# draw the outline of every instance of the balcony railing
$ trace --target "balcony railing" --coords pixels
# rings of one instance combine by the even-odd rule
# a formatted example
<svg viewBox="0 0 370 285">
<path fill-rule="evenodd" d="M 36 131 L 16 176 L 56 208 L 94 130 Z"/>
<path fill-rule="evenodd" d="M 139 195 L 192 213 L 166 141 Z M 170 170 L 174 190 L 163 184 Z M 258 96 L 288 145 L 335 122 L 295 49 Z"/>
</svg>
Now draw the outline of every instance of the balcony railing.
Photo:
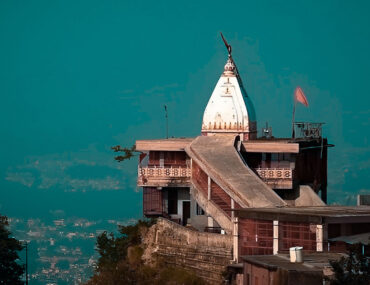
<svg viewBox="0 0 370 285">
<path fill-rule="evenodd" d="M 292 169 L 288 168 L 256 168 L 255 170 L 262 179 L 292 179 Z"/>
<path fill-rule="evenodd" d="M 292 189 L 293 187 L 293 169 L 287 168 L 256 168 L 255 170 L 260 178 L 268 185 L 272 188 L 275 189 Z"/>
<path fill-rule="evenodd" d="M 181 184 L 186 184 L 190 183 L 191 171 L 191 167 L 138 167 L 138 186 L 163 186 L 163 187 L 167 186 L 176 185 L 181 186 Z"/>
<path fill-rule="evenodd" d="M 139 176 L 143 176 L 147 177 L 151 176 L 152 177 L 190 177 L 191 175 L 191 169 L 188 167 L 168 167 L 164 168 L 156 167 L 139 167 Z"/>
</svg>

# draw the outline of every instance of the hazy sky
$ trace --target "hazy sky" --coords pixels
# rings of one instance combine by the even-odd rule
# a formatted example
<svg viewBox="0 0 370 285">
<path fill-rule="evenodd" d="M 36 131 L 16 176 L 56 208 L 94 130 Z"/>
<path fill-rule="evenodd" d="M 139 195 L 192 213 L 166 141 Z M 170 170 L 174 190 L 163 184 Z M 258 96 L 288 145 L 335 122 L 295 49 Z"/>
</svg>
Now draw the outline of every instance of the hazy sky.
<svg viewBox="0 0 370 285">
<path fill-rule="evenodd" d="M 305 92 L 311 107 L 298 106 L 296 119 L 326 122 L 324 133 L 335 146 L 329 153 L 329 202 L 353 203 L 355 193 L 369 191 L 370 161 L 369 137 L 370 109 L 369 83 L 370 79 L 370 1 L 83 1 L 33 1 L 1 0 L 0 5 L 0 145 L 0 212 L 10 215 L 47 216 L 51 211 L 62 210 L 65 214 L 96 217 L 139 217 L 141 213 L 141 194 L 136 191 L 136 160 L 120 165 L 114 162 L 110 146 L 118 144 L 132 145 L 136 139 L 165 137 L 165 126 L 163 104 L 168 104 L 170 136 L 197 136 L 200 132 L 202 114 L 213 89 L 223 69 L 227 54 L 219 35 L 221 30 L 233 48 L 233 55 L 256 110 L 259 130 L 267 120 L 276 136 L 289 136 L 293 90 L 299 84 Z"/>
</svg>

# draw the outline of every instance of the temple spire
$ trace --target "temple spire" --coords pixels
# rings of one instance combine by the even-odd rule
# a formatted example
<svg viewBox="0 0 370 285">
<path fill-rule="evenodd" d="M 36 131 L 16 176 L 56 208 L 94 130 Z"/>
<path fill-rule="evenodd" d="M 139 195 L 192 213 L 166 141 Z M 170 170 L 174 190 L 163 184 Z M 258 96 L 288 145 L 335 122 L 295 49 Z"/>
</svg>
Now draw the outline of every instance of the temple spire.
<svg viewBox="0 0 370 285">
<path fill-rule="evenodd" d="M 202 134 L 207 136 L 212 135 L 240 135 L 242 141 L 256 138 L 256 122 L 254 108 L 243 86 L 238 70 L 232 57 L 232 49 L 221 32 L 222 39 L 228 51 L 228 58 L 224 68 L 224 70 L 219 79 L 211 96 L 204 112 L 202 124 Z"/>
</svg>

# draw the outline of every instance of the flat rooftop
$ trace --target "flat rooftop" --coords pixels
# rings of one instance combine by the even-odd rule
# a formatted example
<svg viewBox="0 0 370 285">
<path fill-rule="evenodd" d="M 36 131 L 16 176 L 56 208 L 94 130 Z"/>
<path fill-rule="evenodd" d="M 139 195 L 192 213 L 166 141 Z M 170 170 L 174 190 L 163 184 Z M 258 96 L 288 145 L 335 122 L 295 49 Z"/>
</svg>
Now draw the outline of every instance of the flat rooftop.
<svg viewBox="0 0 370 285">
<path fill-rule="evenodd" d="M 236 217 L 247 218 L 288 221 L 307 222 L 317 222 L 321 223 L 324 218 L 326 222 L 332 222 L 339 221 L 346 222 L 347 220 L 355 222 L 370 222 L 370 206 L 309 206 L 305 207 L 290 207 L 268 208 L 246 208 L 234 210 Z"/>
<path fill-rule="evenodd" d="M 185 147 L 189 145 L 195 138 L 169 138 L 167 139 L 163 139 L 141 140 L 137 140 L 136 143 L 136 150 L 141 151 L 184 151 Z"/>
<path fill-rule="evenodd" d="M 263 138 L 258 138 L 258 139 L 242 142 L 242 150 L 249 152 L 258 152 L 281 153 L 281 152 L 288 153 L 299 153 L 299 144 L 297 139 L 285 138 L 273 138 L 269 139 Z M 160 139 L 138 140 L 136 142 L 136 149 L 139 151 L 183 151 L 190 143 L 197 138 L 169 138 L 167 139 Z M 312 139 L 304 139 L 304 141 L 308 141 Z M 298 140 L 301 141 L 302 139 Z"/>
<path fill-rule="evenodd" d="M 291 140 L 287 139 L 256 139 L 258 140 L 253 140 L 242 142 L 243 147 L 246 152 L 256 152 L 261 153 L 259 152 L 280 153 L 282 152 L 287 153 L 298 153 L 299 151 L 299 144 L 297 143 L 291 142 Z"/>
<path fill-rule="evenodd" d="M 304 263 L 291 263 L 288 254 L 266 255 L 254 255 L 242 256 L 242 260 L 248 263 L 272 270 L 276 270 L 280 268 L 290 271 L 312 272 L 313 271 L 322 272 L 324 268 L 330 266 L 329 261 L 332 260 L 337 260 L 346 255 L 341 253 L 304 253 L 303 256 Z"/>
</svg>

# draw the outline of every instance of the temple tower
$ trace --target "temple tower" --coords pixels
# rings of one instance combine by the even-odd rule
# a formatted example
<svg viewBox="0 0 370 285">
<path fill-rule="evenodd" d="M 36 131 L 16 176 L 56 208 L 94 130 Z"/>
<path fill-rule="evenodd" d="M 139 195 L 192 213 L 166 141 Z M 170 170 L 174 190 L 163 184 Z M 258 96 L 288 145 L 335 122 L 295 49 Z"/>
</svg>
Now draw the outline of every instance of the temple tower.
<svg viewBox="0 0 370 285">
<path fill-rule="evenodd" d="M 231 46 L 224 40 L 229 52 L 228 59 L 224 67 L 224 70 L 219 79 L 206 107 L 203 118 L 201 134 L 206 136 L 217 135 L 240 135 L 240 140 L 245 141 L 252 139 L 256 139 L 257 133 L 256 118 L 253 105 L 249 97 L 246 92 L 234 61 L 231 55 Z"/>
</svg>

